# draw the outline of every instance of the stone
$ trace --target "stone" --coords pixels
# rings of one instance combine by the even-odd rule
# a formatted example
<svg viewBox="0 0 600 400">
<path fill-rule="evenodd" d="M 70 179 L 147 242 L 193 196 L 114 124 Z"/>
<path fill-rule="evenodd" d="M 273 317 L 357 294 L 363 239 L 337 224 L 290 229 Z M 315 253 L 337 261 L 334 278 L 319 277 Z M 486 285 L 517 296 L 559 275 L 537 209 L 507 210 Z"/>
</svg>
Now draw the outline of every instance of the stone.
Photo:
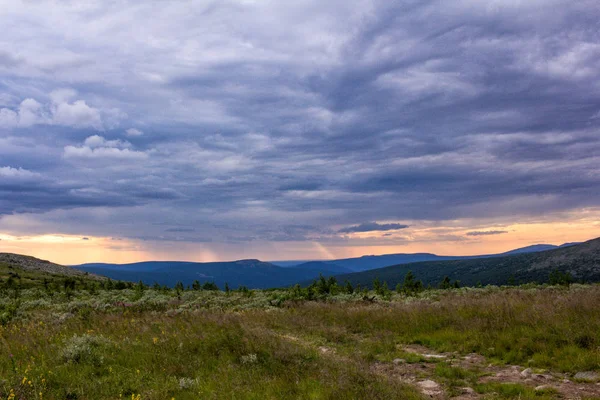
<svg viewBox="0 0 600 400">
<path fill-rule="evenodd" d="M 429 396 L 435 396 L 441 393 L 440 385 L 434 381 L 430 380 L 425 380 L 417 383 L 417 384 L 421 389 L 422 393 Z"/>
<path fill-rule="evenodd" d="M 588 382 L 595 382 L 599 380 L 600 380 L 600 376 L 597 372 L 591 371 L 587 371 L 583 372 L 579 372 L 575 374 L 574 379 L 576 380 Z"/>
<path fill-rule="evenodd" d="M 448 357 L 444 355 L 428 354 L 422 354 L 423 357 L 429 359 L 444 359 Z"/>
<path fill-rule="evenodd" d="M 397 358 L 393 360 L 393 364 L 397 365 L 405 363 L 406 361 L 405 359 Z"/>
<path fill-rule="evenodd" d="M 469 387 L 465 387 L 461 388 L 462 393 L 465 394 L 474 394 L 475 392 L 475 390 Z"/>
<path fill-rule="evenodd" d="M 519 374 L 523 377 L 529 377 L 531 375 L 532 371 L 532 369 L 530 368 L 528 368 L 524 370 Z"/>
<path fill-rule="evenodd" d="M 536 391 L 543 391 L 551 388 L 551 386 L 547 385 L 540 385 L 536 387 L 533 389 Z"/>
</svg>

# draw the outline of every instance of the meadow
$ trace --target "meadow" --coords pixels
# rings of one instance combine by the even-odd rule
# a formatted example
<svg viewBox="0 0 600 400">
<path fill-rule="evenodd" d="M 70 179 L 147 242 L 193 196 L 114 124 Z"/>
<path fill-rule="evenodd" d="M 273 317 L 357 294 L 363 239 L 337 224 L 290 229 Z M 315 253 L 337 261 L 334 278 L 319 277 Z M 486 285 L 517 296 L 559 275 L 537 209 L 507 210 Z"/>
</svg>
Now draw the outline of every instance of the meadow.
<svg viewBox="0 0 600 400">
<path fill-rule="evenodd" d="M 23 287 L 5 282 L 0 292 L 0 398 L 10 399 L 240 399 L 328 399 L 517 398 L 521 399 L 600 398 L 600 388 L 594 375 L 600 368 L 600 285 L 533 285 L 513 287 L 452 288 L 411 291 L 351 290 L 333 282 L 311 289 L 249 290 L 221 291 L 209 286 L 195 290 L 152 288 L 141 285 L 109 285 L 84 282 Z"/>
</svg>

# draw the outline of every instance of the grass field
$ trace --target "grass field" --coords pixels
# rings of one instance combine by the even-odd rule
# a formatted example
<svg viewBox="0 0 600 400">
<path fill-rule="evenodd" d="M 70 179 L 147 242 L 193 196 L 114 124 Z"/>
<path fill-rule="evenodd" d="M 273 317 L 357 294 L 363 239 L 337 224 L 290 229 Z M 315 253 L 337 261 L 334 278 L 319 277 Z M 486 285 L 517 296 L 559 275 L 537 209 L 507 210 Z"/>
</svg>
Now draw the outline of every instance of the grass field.
<svg viewBox="0 0 600 400">
<path fill-rule="evenodd" d="M 576 373 L 600 371 L 600 285 L 572 285 L 568 287 L 535 286 L 507 288 L 490 287 L 475 289 L 427 290 L 411 296 L 394 293 L 384 299 L 372 293 L 329 295 L 313 301 L 295 300 L 289 291 L 188 291 L 141 289 L 109 290 L 54 290 L 41 287 L 25 289 L 3 288 L 0 295 L 0 398 L 13 399 L 223 399 L 343 399 L 498 398 L 543 399 L 566 398 L 600 398 L 600 385 L 574 378 Z"/>
</svg>

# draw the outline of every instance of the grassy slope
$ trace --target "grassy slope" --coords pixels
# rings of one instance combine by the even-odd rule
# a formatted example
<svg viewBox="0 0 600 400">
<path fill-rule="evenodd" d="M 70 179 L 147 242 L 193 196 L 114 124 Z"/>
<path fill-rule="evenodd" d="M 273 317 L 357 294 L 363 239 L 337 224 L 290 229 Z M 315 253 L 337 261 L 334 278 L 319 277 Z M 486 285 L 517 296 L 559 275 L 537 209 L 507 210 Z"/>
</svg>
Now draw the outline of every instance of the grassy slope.
<svg viewBox="0 0 600 400">
<path fill-rule="evenodd" d="M 0 264 L 17 268 L 26 271 L 36 272 L 41 274 L 45 273 L 51 275 L 69 276 L 74 278 L 81 277 L 92 279 L 100 280 L 104 278 L 98 276 L 86 274 L 86 273 L 73 268 L 53 263 L 48 261 L 35 258 L 30 256 L 8 253 L 0 253 Z"/>
<path fill-rule="evenodd" d="M 590 282 L 600 282 L 600 239 L 595 239 L 578 245 L 536 253 L 521 254 L 503 257 L 441 261 L 432 261 L 397 265 L 364 272 L 342 275 L 338 276 L 338 282 L 348 280 L 354 284 L 359 284 L 364 287 L 370 287 L 376 277 L 394 287 L 398 283 L 402 283 L 407 272 L 412 271 L 425 285 L 430 284 L 436 286 L 445 276 L 449 276 L 451 280 L 459 280 L 462 285 L 473 286 L 478 283 L 502 285 L 508 283 L 510 279 L 514 279 L 517 283 L 538 282 L 547 282 L 550 271 L 557 270 L 563 272 L 569 272 L 575 279 Z"/>
<path fill-rule="evenodd" d="M 116 398 L 153 399 L 241 398 L 258 399 L 334 398 L 339 399 L 416 399 L 421 397 L 414 389 L 398 380 L 375 373 L 373 367 L 387 363 L 397 357 L 411 358 L 402 348 L 404 344 L 419 343 L 441 351 L 477 352 L 500 364 L 511 363 L 572 373 L 579 371 L 600 369 L 600 286 L 575 285 L 570 288 L 489 288 L 423 292 L 416 298 L 406 298 L 395 294 L 391 301 L 364 302 L 361 295 L 339 295 L 324 302 L 285 303 L 279 308 L 271 307 L 272 299 L 287 294 L 280 291 L 259 291 L 247 293 L 152 291 L 100 291 L 96 296 L 82 290 L 68 296 L 36 289 L 22 291 L 19 298 L 0 296 L 0 303 L 5 311 L 11 309 L 12 317 L 0 330 L 0 397 L 7 398 L 12 390 L 18 398 L 66 399 L 112 399 Z M 553 398 L 551 394 L 542 396 L 527 388 L 478 384 L 477 391 L 498 391 L 504 398 Z M 435 375 L 455 380 L 467 373 L 442 365 L 435 368 Z"/>
<path fill-rule="evenodd" d="M 48 285 L 56 287 L 64 284 L 65 279 L 74 279 L 79 283 L 86 282 L 93 283 L 91 282 L 98 283 L 99 277 L 82 274 L 72 275 L 65 275 L 49 273 L 43 271 L 23 269 L 11 263 L 0 262 L 0 284 L 6 285 L 6 284 L 11 278 L 15 287 L 19 287 L 23 289 L 41 287 Z"/>
</svg>

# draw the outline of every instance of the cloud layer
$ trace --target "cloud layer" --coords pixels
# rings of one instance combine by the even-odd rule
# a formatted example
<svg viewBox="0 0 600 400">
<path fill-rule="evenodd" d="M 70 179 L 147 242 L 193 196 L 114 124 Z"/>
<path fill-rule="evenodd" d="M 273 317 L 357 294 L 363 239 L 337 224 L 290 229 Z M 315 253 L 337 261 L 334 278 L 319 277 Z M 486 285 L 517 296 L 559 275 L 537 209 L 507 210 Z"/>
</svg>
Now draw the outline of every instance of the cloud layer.
<svg viewBox="0 0 600 400">
<path fill-rule="evenodd" d="M 359 225 L 347 227 L 339 230 L 338 233 L 356 233 L 378 231 L 384 231 L 397 230 L 404 229 L 410 227 L 407 225 L 394 223 L 390 224 L 379 224 L 375 222 L 364 223 Z"/>
<path fill-rule="evenodd" d="M 0 231 L 101 235 L 151 240 L 226 243 L 301 241 L 344 241 L 345 234 L 421 227 L 461 219 L 473 221 L 467 237 L 501 233 L 479 228 L 483 219 L 511 223 L 600 205 L 597 189 L 600 185 L 600 35 L 596 29 L 600 6 L 595 1 L 399 1 L 358 0 L 354 1 L 253 2 L 228 0 L 223 2 L 193 1 L 177 3 L 101 2 L 12 2 L 5 4 L 0 23 L 4 28 L 0 51 Z M 30 221 L 19 226 L 5 222 L 17 215 Z"/>
<path fill-rule="evenodd" d="M 471 231 L 466 233 L 467 236 L 483 236 L 498 235 L 508 233 L 508 231 L 502 230 L 490 230 L 488 231 Z"/>
</svg>

